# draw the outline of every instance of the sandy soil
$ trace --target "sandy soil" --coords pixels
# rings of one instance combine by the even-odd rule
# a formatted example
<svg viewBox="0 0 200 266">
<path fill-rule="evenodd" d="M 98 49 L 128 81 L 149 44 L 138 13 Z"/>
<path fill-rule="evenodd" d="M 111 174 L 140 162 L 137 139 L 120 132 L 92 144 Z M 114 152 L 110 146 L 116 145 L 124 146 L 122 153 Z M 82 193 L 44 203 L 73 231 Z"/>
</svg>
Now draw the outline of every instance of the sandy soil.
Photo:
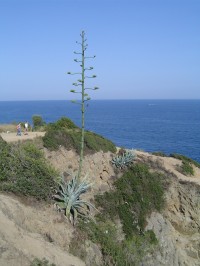
<svg viewBox="0 0 200 266">
<path fill-rule="evenodd" d="M 159 160 L 160 162 L 167 171 L 171 172 L 177 176 L 179 180 L 191 182 L 200 185 L 200 170 L 197 166 L 196 168 L 193 164 L 194 174 L 193 176 L 186 176 L 177 171 L 177 166 L 179 166 L 183 163 L 181 161 L 175 158 L 169 157 L 162 157 L 153 155 L 147 152 L 136 151 L 136 154 L 145 158 L 149 158 L 154 161 Z"/>
<path fill-rule="evenodd" d="M 44 136 L 45 134 L 45 132 L 28 132 L 28 135 L 24 135 L 23 132 L 21 136 L 17 136 L 16 133 L 11 133 L 11 132 L 9 133 L 1 133 L 0 136 L 7 142 L 14 142 L 23 140 L 32 139 L 40 136 Z"/>
<path fill-rule="evenodd" d="M 58 266 L 81 266 L 86 265 L 80 259 L 75 257 L 67 252 L 69 242 L 73 233 L 73 228 L 69 224 L 67 225 L 65 221 L 62 221 L 60 215 L 51 207 L 44 207 L 36 206 L 38 207 L 27 206 L 16 199 L 0 193 L 0 266 L 30 266 L 30 262 L 35 258 L 41 259 L 46 258 L 50 263 L 54 263 Z"/>
</svg>

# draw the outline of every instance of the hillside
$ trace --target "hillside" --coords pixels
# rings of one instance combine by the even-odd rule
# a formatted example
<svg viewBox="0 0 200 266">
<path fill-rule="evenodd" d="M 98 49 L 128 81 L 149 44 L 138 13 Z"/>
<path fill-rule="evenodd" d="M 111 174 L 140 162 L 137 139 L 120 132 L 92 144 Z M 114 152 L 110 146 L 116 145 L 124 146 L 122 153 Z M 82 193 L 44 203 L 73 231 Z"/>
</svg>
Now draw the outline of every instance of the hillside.
<svg viewBox="0 0 200 266">
<path fill-rule="evenodd" d="M 41 259 L 45 257 L 50 263 L 54 263 L 58 266 L 69 265 L 103 265 L 104 258 L 102 254 L 101 246 L 97 243 L 93 242 L 89 239 L 80 239 L 76 242 L 78 236 L 76 230 L 62 214 L 58 213 L 50 203 L 46 204 L 35 200 L 31 198 L 21 197 L 17 197 L 9 193 L 1 193 L 0 196 L 0 266 L 29 266 L 35 257 Z M 175 158 L 156 156 L 146 152 L 136 151 L 136 159 L 134 163 L 143 163 L 149 167 L 152 173 L 157 171 L 163 174 L 165 187 L 165 204 L 162 212 L 152 211 L 149 215 L 145 226 L 145 230 L 153 230 L 159 243 L 148 252 L 143 257 L 140 265 L 151 266 L 158 265 L 183 266 L 200 266 L 200 199 L 199 195 L 200 181 L 200 168 L 193 166 L 194 172 L 194 176 L 188 176 L 181 174 L 178 170 L 182 163 L 181 160 Z M 87 199 L 94 203 L 94 196 L 100 193 L 102 196 L 104 192 L 113 190 L 113 182 L 121 177 L 124 172 L 114 169 L 110 162 L 114 155 L 110 152 L 104 153 L 100 151 L 93 154 L 89 154 L 85 157 L 83 173 L 89 173 L 89 177 L 93 184 L 91 191 L 86 196 Z M 53 151 L 43 148 L 44 155 L 48 162 L 68 179 L 70 175 L 78 168 L 78 155 L 72 150 L 67 150 L 63 147 L 56 151 Z M 76 255 L 81 257 L 85 262 L 69 254 L 69 251 Z"/>
</svg>

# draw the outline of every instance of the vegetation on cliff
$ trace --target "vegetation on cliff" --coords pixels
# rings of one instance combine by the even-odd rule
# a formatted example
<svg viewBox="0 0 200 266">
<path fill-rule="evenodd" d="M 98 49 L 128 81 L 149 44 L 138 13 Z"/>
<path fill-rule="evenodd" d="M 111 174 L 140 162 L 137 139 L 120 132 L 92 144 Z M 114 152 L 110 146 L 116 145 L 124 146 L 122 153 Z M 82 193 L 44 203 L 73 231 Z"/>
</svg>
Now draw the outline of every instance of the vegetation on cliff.
<svg viewBox="0 0 200 266">
<path fill-rule="evenodd" d="M 80 129 L 76 129 L 72 130 L 62 128 L 58 129 L 52 129 L 53 125 L 51 127 L 47 129 L 46 133 L 43 139 L 44 146 L 50 150 L 57 150 L 62 146 L 69 150 L 74 149 L 78 154 L 80 151 L 80 147 L 81 133 Z M 109 151 L 114 152 L 116 151 L 116 147 L 112 142 L 105 138 L 99 135 L 89 131 L 85 131 L 84 143 L 85 147 L 84 152 L 85 155 L 89 153 L 93 153 L 97 152 L 101 150 L 104 152 L 108 152 Z"/>
<path fill-rule="evenodd" d="M 56 186 L 55 180 L 58 174 L 46 161 L 43 154 L 33 143 L 28 141 L 23 143 L 8 144 L 0 137 L 0 191 L 7 191 L 15 193 L 19 195 L 30 196 L 34 197 L 40 200 L 48 200 L 51 198 L 53 190 Z"/>
<path fill-rule="evenodd" d="M 169 156 L 164 153 L 165 152 L 159 151 L 157 152 L 152 152 L 152 154 L 157 156 L 164 157 L 172 157 L 177 159 L 183 162 L 182 163 L 180 166 L 177 166 L 177 170 L 181 173 L 188 176 L 192 176 L 194 175 L 194 171 L 193 166 L 200 168 L 200 163 L 186 156 L 181 154 L 175 153 L 170 154 Z"/>
<path fill-rule="evenodd" d="M 146 253 L 151 251 L 153 247 L 157 244 L 157 240 L 153 231 L 145 231 L 146 220 L 152 211 L 161 211 L 164 205 L 164 189 L 163 174 L 155 172 L 150 172 L 147 166 L 143 164 L 135 164 L 119 178 L 114 183 L 114 189 L 104 193 L 103 195 L 96 195 L 95 200 L 96 205 L 101 212 L 95 216 L 96 222 L 91 221 L 79 223 L 79 229 L 75 238 L 71 246 L 71 251 L 76 255 L 82 256 L 84 260 L 84 251 L 80 248 L 84 246 L 84 241 L 88 238 L 99 246 L 103 255 L 103 265 L 117 265 L 121 266 L 126 265 L 138 265 L 138 264 Z"/>
</svg>

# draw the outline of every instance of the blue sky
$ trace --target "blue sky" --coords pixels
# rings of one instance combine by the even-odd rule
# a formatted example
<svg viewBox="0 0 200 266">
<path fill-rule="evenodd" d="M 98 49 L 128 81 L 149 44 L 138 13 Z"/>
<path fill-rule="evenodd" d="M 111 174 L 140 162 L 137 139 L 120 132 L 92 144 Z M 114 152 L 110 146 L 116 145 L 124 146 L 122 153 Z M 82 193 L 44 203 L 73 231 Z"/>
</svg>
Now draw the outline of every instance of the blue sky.
<svg viewBox="0 0 200 266">
<path fill-rule="evenodd" d="M 67 76 L 66 71 L 79 71 L 79 65 L 72 60 L 76 57 L 72 52 L 79 49 L 75 41 L 80 41 L 80 31 L 85 30 L 88 41 L 87 55 L 96 55 L 96 59 L 88 61 L 88 65 L 94 66 L 94 74 L 98 77 L 87 84 L 100 87 L 100 90 L 91 93 L 92 99 L 200 99 L 200 0 L 194 0 L 51 0 L 0 0 L 0 100 L 69 100 L 75 97 L 69 91 L 74 87 L 70 85 L 75 81 L 75 76 Z"/>
</svg>

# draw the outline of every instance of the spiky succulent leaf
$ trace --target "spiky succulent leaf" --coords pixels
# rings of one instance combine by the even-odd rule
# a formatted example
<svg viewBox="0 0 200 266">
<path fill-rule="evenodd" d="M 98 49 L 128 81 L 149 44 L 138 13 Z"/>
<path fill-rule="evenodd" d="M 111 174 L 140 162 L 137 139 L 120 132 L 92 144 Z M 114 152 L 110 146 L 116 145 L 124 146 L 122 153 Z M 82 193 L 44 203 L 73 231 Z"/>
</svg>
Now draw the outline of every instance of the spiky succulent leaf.
<svg viewBox="0 0 200 266">
<path fill-rule="evenodd" d="M 86 193 L 91 186 L 91 183 L 88 182 L 87 175 L 83 180 L 79 181 L 76 175 L 72 179 L 67 182 L 66 182 L 62 179 L 59 183 L 59 187 L 56 193 L 53 197 L 53 198 L 57 203 L 58 207 L 65 210 L 65 211 L 66 216 L 73 216 L 73 224 L 76 219 L 78 215 L 87 216 L 80 210 L 92 209 L 90 208 L 95 208 L 92 204 L 84 200 L 81 200 L 80 198 L 82 194 Z"/>
<path fill-rule="evenodd" d="M 112 159 L 111 163 L 117 168 L 118 168 L 122 169 L 131 165 L 136 156 L 134 152 L 135 151 L 125 151 L 122 155 L 118 155 Z"/>
</svg>

